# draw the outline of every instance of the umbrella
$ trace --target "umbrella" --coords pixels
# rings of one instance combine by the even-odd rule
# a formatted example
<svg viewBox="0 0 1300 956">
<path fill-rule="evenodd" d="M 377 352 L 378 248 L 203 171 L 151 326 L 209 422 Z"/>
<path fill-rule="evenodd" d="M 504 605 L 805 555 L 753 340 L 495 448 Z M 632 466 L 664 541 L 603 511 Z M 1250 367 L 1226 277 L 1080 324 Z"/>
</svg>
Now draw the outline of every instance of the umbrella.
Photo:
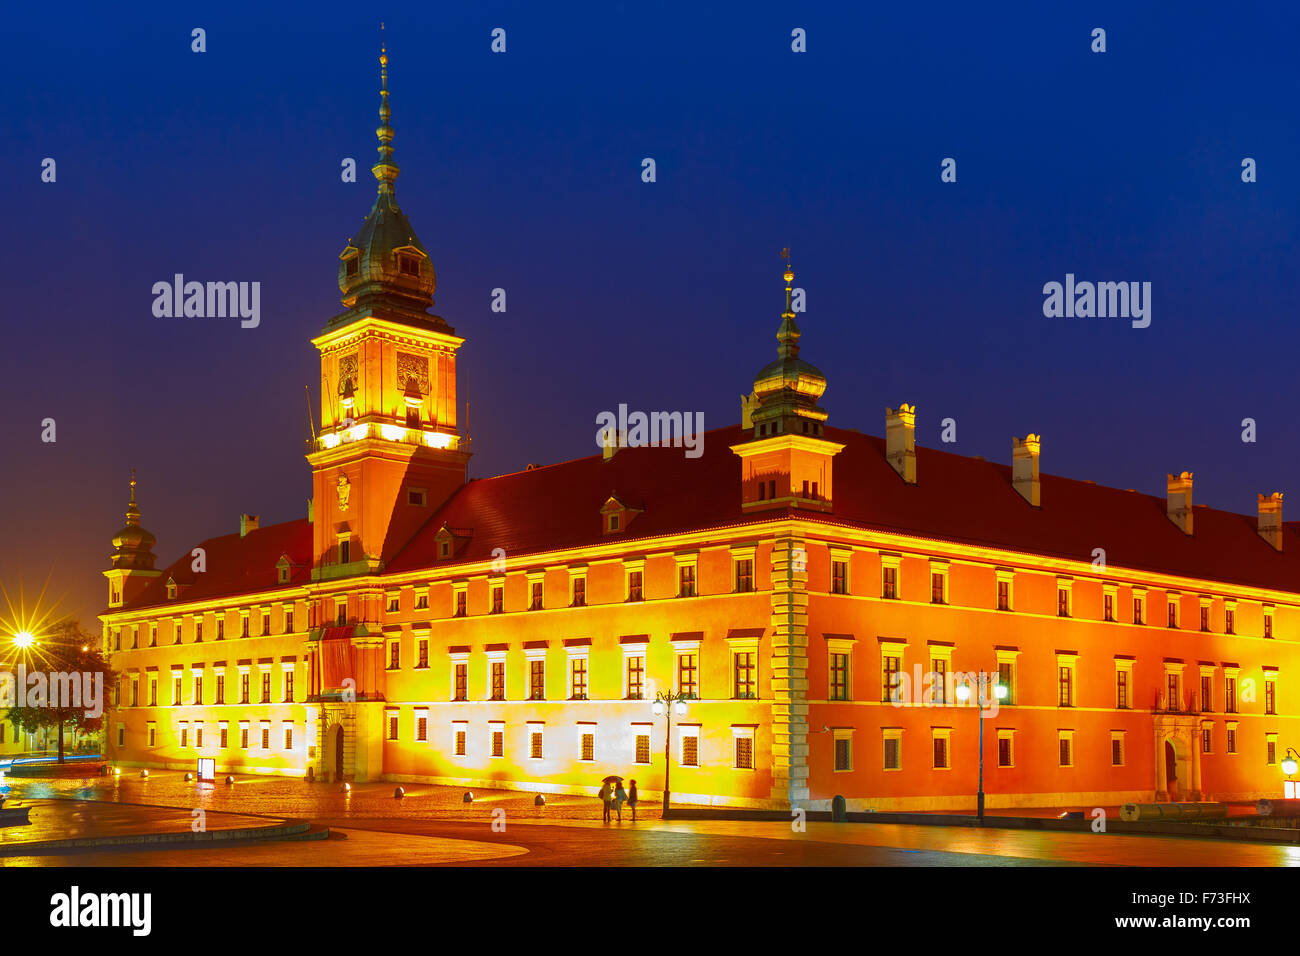
<svg viewBox="0 0 1300 956">
<path fill-rule="evenodd" d="M 602 783 L 618 782 L 621 783 L 625 779 L 620 776 L 616 775 L 610 775 L 602 779 Z"/>
</svg>

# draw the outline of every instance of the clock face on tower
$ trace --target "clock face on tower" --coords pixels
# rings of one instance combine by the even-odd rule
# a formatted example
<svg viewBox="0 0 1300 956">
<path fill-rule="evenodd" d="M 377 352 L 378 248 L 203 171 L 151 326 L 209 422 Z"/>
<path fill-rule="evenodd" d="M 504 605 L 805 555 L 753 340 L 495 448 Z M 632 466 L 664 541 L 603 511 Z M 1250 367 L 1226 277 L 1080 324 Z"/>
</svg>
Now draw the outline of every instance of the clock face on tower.
<svg viewBox="0 0 1300 956">
<path fill-rule="evenodd" d="M 345 474 L 340 474 L 337 479 L 338 507 L 340 511 L 345 511 L 348 509 L 350 497 L 350 483 Z"/>
</svg>

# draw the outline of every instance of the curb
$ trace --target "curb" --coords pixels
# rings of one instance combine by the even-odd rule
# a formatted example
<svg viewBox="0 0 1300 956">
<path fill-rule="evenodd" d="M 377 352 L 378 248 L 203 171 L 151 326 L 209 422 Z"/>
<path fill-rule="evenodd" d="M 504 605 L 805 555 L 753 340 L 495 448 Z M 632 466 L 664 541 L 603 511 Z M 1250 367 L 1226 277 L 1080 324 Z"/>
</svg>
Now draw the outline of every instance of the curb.
<svg viewBox="0 0 1300 956">
<path fill-rule="evenodd" d="M 1226 824 L 1218 820 L 1212 823 L 1125 821 L 1107 819 L 1105 834 L 1173 836 L 1255 843 L 1300 844 L 1300 829 Z M 849 812 L 847 822 L 853 824 L 869 823 L 980 828 L 975 815 L 923 814 L 892 812 Z M 1082 833 L 1092 832 L 1089 819 L 1066 819 L 1051 817 L 1011 817 L 986 815 L 983 829 L 1039 830 Z M 753 810 L 706 810 L 672 809 L 664 822 L 682 820 L 791 821 L 791 813 L 783 811 Z M 830 811 L 806 811 L 806 820 L 834 822 Z"/>
<path fill-rule="evenodd" d="M 132 834 L 102 837 L 87 837 L 35 842 L 26 844 L 14 843 L 0 844 L 0 856 L 51 855 L 70 850 L 96 849 L 122 847 L 140 847 L 213 844 L 220 842 L 326 839 L 329 835 L 328 828 L 312 832 L 312 823 L 299 820 L 266 827 L 245 827 L 202 832 L 192 832 Z"/>
</svg>

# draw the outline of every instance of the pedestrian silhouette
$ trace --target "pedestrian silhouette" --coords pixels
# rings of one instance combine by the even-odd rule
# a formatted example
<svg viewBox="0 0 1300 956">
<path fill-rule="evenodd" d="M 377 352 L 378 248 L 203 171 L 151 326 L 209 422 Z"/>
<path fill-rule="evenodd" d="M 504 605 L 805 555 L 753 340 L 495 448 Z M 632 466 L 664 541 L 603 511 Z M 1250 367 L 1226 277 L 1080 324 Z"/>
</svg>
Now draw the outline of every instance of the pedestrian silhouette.
<svg viewBox="0 0 1300 956">
<path fill-rule="evenodd" d="M 638 800 L 638 794 L 636 781 L 631 779 L 629 787 L 627 801 L 632 813 L 632 822 L 636 822 L 636 808 Z"/>
</svg>

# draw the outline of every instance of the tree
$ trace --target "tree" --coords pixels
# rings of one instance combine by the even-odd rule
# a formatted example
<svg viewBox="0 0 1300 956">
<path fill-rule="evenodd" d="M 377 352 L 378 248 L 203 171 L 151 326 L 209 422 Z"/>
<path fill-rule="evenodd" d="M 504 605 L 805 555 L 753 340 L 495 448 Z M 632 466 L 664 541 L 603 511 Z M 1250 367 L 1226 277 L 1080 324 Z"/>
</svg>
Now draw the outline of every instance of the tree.
<svg viewBox="0 0 1300 956">
<path fill-rule="evenodd" d="M 56 726 L 58 734 L 58 761 L 63 763 L 65 754 L 64 735 L 69 726 L 93 733 L 102 728 L 107 695 L 116 677 L 98 647 L 98 640 L 82 629 L 79 622 L 69 619 L 55 624 L 29 648 L 15 649 L 7 655 L 6 670 L 13 675 L 15 702 L 4 717 L 25 732 L 31 733 Z M 16 686 L 19 663 L 26 665 L 27 687 Z M 73 687 L 80 688 L 80 704 L 73 706 L 76 697 L 67 693 Z M 97 689 L 100 700 L 93 700 Z"/>
</svg>

